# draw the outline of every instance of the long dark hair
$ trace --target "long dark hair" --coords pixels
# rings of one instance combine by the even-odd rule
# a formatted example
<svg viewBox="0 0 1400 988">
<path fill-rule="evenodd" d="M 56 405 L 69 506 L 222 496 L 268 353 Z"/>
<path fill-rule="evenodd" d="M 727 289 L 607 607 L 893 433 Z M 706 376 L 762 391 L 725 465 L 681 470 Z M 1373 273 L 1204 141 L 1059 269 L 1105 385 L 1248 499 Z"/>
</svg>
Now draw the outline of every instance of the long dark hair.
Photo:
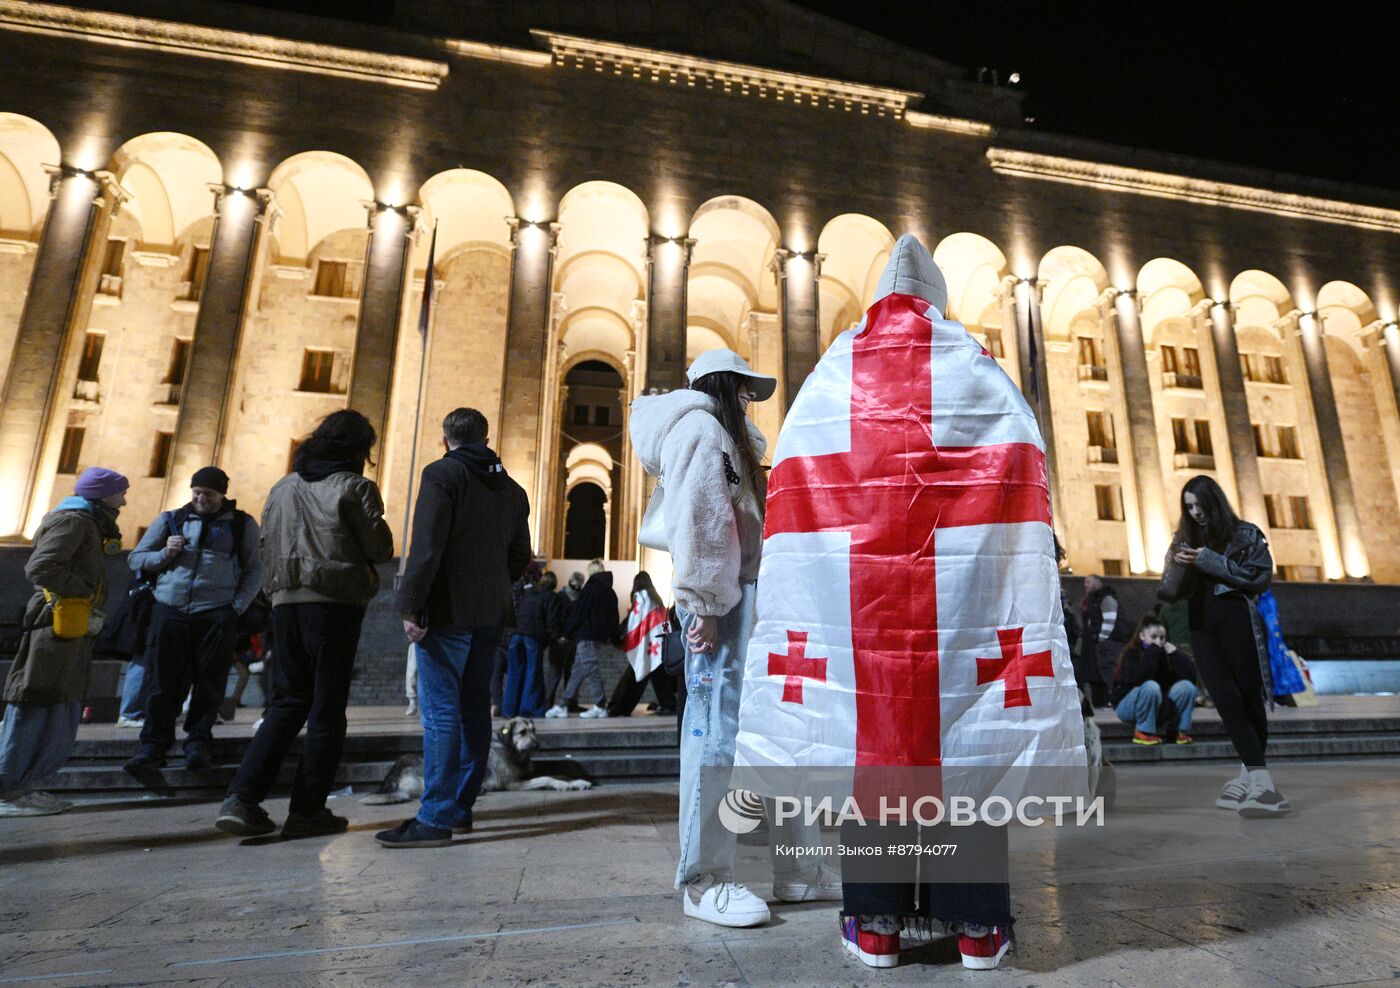
<svg viewBox="0 0 1400 988">
<path fill-rule="evenodd" d="M 646 571 L 639 571 L 634 578 L 631 593 L 634 601 L 639 593 L 644 593 L 649 597 L 655 607 L 664 609 L 665 605 L 650 576 Z"/>
<path fill-rule="evenodd" d="M 759 456 L 750 439 L 743 405 L 738 395 L 742 379 L 740 375 L 731 371 L 718 371 L 702 376 L 690 385 L 691 389 L 713 398 L 717 405 L 717 418 L 737 447 L 752 489 L 762 511 L 764 501 L 760 480 L 761 468 Z"/>
<path fill-rule="evenodd" d="M 373 426 L 365 416 L 357 411 L 347 409 L 334 412 L 322 419 L 313 432 L 298 445 L 293 460 L 293 470 L 300 471 L 312 461 L 346 461 L 363 465 L 369 458 L 369 452 L 377 440 L 377 434 Z"/>
<path fill-rule="evenodd" d="M 1223 551 L 1235 532 L 1240 521 L 1221 486 L 1210 476 L 1198 475 L 1187 482 L 1182 491 L 1180 499 L 1181 518 L 1175 539 L 1193 547 L 1207 546 L 1217 551 Z M 1187 493 L 1193 494 L 1207 517 L 1204 526 L 1197 524 L 1192 518 L 1186 506 L 1185 497 Z"/>
<path fill-rule="evenodd" d="M 1114 668 L 1114 679 L 1117 679 L 1122 668 L 1128 660 L 1141 654 L 1144 648 L 1140 637 L 1142 632 L 1151 627 L 1158 626 L 1165 627 L 1164 623 L 1156 611 L 1149 611 L 1139 621 L 1129 641 L 1122 650 Z"/>
</svg>

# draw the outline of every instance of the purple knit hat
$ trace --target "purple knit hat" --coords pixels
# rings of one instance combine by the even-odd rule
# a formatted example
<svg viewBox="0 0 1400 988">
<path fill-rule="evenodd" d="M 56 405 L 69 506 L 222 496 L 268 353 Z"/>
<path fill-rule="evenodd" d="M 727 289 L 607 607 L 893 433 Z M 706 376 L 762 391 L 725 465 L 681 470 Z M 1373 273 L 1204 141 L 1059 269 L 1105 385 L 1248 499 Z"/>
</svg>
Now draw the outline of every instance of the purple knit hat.
<svg viewBox="0 0 1400 988">
<path fill-rule="evenodd" d="M 77 479 L 74 491 L 76 495 L 92 500 L 99 500 L 126 491 L 129 487 L 129 480 L 119 472 L 101 467 L 88 467 Z"/>
</svg>

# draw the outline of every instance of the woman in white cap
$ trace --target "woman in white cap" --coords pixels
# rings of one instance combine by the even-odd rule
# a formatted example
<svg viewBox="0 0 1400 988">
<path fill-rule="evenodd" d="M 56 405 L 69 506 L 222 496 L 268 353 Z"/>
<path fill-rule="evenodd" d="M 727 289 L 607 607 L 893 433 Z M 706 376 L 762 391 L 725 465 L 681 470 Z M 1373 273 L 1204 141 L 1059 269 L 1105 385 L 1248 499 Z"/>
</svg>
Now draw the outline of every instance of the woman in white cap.
<svg viewBox="0 0 1400 988">
<path fill-rule="evenodd" d="M 717 806 L 727 793 L 727 768 L 733 765 L 745 656 L 754 621 L 755 590 L 762 548 L 766 480 L 761 461 L 768 444 L 746 414 L 750 402 L 768 400 L 777 388 L 775 378 L 756 373 L 737 353 L 723 348 L 700 354 L 687 371 L 688 389 L 635 399 L 629 424 L 634 445 L 647 472 L 662 479 L 665 539 L 673 562 L 672 590 L 685 634 L 687 699 L 681 733 L 680 856 L 676 879 L 687 915 L 725 926 L 752 927 L 770 919 L 766 902 L 732 879 L 736 836 L 720 823 Z M 774 892 L 785 901 L 821 898 L 821 887 L 779 873 Z M 839 898 L 839 884 L 828 893 Z"/>
</svg>

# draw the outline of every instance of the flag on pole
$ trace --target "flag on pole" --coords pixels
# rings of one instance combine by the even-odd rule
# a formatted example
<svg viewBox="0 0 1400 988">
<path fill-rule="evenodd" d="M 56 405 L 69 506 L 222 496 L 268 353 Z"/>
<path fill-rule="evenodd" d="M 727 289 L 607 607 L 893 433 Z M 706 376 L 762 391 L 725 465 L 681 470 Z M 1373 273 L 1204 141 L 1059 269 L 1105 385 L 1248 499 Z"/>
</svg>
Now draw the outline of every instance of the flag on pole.
<svg viewBox="0 0 1400 988">
<path fill-rule="evenodd" d="M 437 226 L 435 221 L 431 236 L 419 317 L 419 332 L 426 351 L 434 291 L 435 249 Z"/>
<path fill-rule="evenodd" d="M 1058 784 L 1085 767 L 1084 729 L 1062 618 L 1044 447 L 1035 416 L 1012 381 L 963 326 L 944 317 L 946 286 L 928 251 L 912 236 L 898 242 L 863 322 L 837 338 L 803 385 L 781 428 L 769 484 L 755 631 L 747 655 L 735 764 L 741 768 L 824 767 L 895 767 L 929 772 L 944 796 L 1032 796 L 1045 766 Z"/>
</svg>

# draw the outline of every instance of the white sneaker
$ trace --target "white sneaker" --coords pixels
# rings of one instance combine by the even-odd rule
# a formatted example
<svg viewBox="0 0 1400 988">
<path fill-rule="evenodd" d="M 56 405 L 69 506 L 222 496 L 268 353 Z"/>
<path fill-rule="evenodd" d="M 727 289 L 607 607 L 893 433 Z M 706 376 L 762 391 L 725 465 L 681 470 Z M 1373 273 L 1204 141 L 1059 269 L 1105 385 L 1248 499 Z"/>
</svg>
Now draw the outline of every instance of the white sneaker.
<svg viewBox="0 0 1400 988">
<path fill-rule="evenodd" d="M 1256 784 L 1251 785 L 1245 798 L 1240 802 L 1238 811 L 1240 816 L 1247 818 L 1262 818 L 1282 816 L 1290 811 L 1290 804 L 1274 787 Z"/>
<path fill-rule="evenodd" d="M 555 705 L 547 710 L 545 714 L 546 718 L 551 719 L 568 718 L 568 713 L 567 708 L 562 705 Z"/>
<path fill-rule="evenodd" d="M 683 891 L 684 915 L 726 927 L 752 927 L 767 923 L 771 918 L 767 904 L 743 885 L 731 882 L 715 882 L 711 876 L 687 884 Z"/>
<path fill-rule="evenodd" d="M 1235 778 L 1226 783 L 1222 789 L 1215 803 L 1216 807 L 1237 812 L 1248 793 L 1250 787 L 1248 780 L 1243 778 Z"/>
<path fill-rule="evenodd" d="M 580 718 L 591 719 L 607 718 L 609 715 L 606 708 L 598 705 L 594 705 L 580 714 Z"/>
<path fill-rule="evenodd" d="M 55 815 L 63 812 L 72 805 L 47 794 L 29 793 L 9 799 L 0 799 L 0 817 L 29 817 Z M 45 798 L 35 799 L 36 795 Z"/>
<path fill-rule="evenodd" d="M 841 901 L 843 897 L 842 883 L 839 878 L 832 879 L 824 874 L 819 873 L 794 880 L 783 880 L 775 879 L 773 883 L 773 893 L 775 898 L 782 902 L 790 903 L 820 901 Z"/>
<path fill-rule="evenodd" d="M 405 717 L 412 717 L 418 715 L 418 705 L 416 699 L 409 699 L 404 714 Z"/>
<path fill-rule="evenodd" d="M 116 723 L 116 728 L 134 728 L 139 729 L 144 727 L 144 720 L 142 719 L 119 717 Z"/>
<path fill-rule="evenodd" d="M 249 664 L 247 668 L 250 674 L 256 675 L 264 672 L 266 665 L 265 661 L 261 660 Z"/>
</svg>

